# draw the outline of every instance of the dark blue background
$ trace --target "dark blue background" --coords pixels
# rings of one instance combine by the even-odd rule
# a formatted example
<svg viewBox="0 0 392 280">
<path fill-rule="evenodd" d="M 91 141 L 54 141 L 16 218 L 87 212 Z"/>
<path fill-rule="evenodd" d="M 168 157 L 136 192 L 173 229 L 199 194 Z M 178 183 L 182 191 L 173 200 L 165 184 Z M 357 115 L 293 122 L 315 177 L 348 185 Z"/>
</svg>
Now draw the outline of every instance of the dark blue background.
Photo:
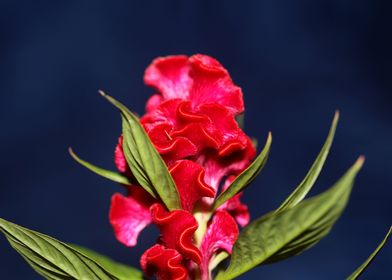
<svg viewBox="0 0 392 280">
<path fill-rule="evenodd" d="M 370 253 L 382 238 L 391 222 L 392 166 L 392 89 L 391 20 L 389 7 L 381 1 L 280 1 L 37 1 L 2 1 L 0 7 L 0 216 L 63 240 L 87 246 L 136 267 L 143 251 L 153 244 L 157 233 L 154 228 L 143 232 L 138 247 L 127 249 L 115 240 L 107 218 L 110 196 L 121 188 L 91 173 L 73 162 L 66 151 L 70 145 L 85 159 L 113 170 L 113 150 L 121 127 L 118 112 L 97 94 L 97 89 L 103 89 L 142 115 L 146 99 L 153 91 L 142 83 L 143 71 L 154 57 L 175 54 L 205 53 L 217 58 L 228 68 L 235 82 L 243 88 L 246 107 L 246 132 L 264 142 L 268 130 L 274 134 L 273 149 L 266 169 L 244 196 L 254 218 L 276 207 L 302 179 L 322 145 L 335 109 L 341 109 L 341 120 L 330 157 L 313 193 L 322 191 L 338 179 L 360 154 L 366 155 L 367 161 L 359 176 L 347 209 L 329 236 L 315 247 L 301 255 L 278 264 L 260 267 L 240 279 L 342 279 L 350 274 Z M 5 239 L 0 237 L 0 279 L 40 279 L 9 246 Z M 366 273 L 363 279 L 392 279 L 392 251 L 390 243 Z"/>
</svg>

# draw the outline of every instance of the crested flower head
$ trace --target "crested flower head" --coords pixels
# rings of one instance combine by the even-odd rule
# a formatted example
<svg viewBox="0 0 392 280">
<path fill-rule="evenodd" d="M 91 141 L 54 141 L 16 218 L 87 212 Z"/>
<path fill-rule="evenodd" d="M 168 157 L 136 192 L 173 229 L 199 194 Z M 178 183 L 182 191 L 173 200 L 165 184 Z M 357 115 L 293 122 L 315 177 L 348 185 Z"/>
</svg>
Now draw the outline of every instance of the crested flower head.
<svg viewBox="0 0 392 280">
<path fill-rule="evenodd" d="M 214 211 L 212 205 L 221 185 L 223 192 L 231 183 L 250 163 L 255 154 L 255 149 L 250 140 L 237 123 L 235 117 L 243 112 L 244 108 L 241 89 L 234 84 L 227 71 L 219 62 L 209 56 L 197 54 L 190 57 L 184 56 L 171 56 L 155 59 L 145 72 L 144 82 L 156 90 L 155 94 L 151 96 L 146 105 L 146 114 L 141 117 L 140 121 L 151 141 L 164 160 L 175 183 L 182 209 L 168 211 L 160 200 L 153 197 L 137 184 L 127 186 L 128 192 L 127 197 L 117 193 L 113 196 L 110 212 L 110 220 L 119 241 L 128 246 L 136 245 L 139 233 L 152 222 L 157 226 L 161 234 L 156 245 L 147 250 L 141 258 L 141 266 L 147 275 L 154 275 L 159 279 L 184 279 L 193 278 L 210 279 L 212 270 L 215 266 L 215 257 L 222 252 L 229 254 L 238 235 L 238 224 L 243 227 L 249 222 L 248 207 L 240 202 L 240 193 L 231 198 Z M 133 180 L 132 171 L 128 166 L 123 150 L 123 141 L 121 135 L 115 151 L 115 162 L 119 171 Z"/>
</svg>

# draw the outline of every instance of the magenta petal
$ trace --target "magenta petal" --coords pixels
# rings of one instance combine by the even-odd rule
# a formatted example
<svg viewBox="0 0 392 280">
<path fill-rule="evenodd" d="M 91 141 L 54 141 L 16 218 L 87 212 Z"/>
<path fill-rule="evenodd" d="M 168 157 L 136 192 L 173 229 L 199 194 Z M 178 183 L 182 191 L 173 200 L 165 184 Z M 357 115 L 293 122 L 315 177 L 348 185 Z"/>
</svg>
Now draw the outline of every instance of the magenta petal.
<svg viewBox="0 0 392 280">
<path fill-rule="evenodd" d="M 170 166 L 169 170 L 176 184 L 179 194 L 181 202 L 182 209 L 186 211 L 192 212 L 195 204 L 197 202 L 203 197 L 215 197 L 215 190 L 204 182 L 204 168 L 198 164 L 189 160 L 181 160 Z"/>
<path fill-rule="evenodd" d="M 110 223 L 112 224 L 116 237 L 119 241 L 127 246 L 135 246 L 137 243 L 137 239 L 139 234 L 145 227 L 151 223 L 151 215 L 149 209 L 151 202 L 151 198 L 147 196 L 149 193 L 142 194 L 140 189 L 135 197 L 131 196 L 126 197 L 118 193 L 117 193 L 112 196 L 111 205 L 109 216 Z M 139 187 L 133 186 L 130 188 L 141 188 Z"/>
<path fill-rule="evenodd" d="M 140 262 L 142 268 L 146 275 L 151 276 L 155 275 L 158 280 L 183 280 L 187 279 L 188 274 L 182 260 L 182 256 L 174 249 L 168 249 L 161 245 L 157 244 L 152 247 L 145 252 L 142 256 Z"/>
<path fill-rule="evenodd" d="M 185 257 L 197 263 L 201 263 L 201 256 L 199 250 L 193 245 L 193 236 L 199 225 L 191 213 L 183 210 L 174 210 L 170 212 L 166 211 L 162 205 L 157 203 L 152 205 L 150 209 L 154 224 L 156 224 L 161 232 L 161 241 L 167 248 L 174 249 L 180 253 Z"/>
<path fill-rule="evenodd" d="M 189 70 L 188 57 L 181 55 L 161 57 L 154 60 L 145 72 L 144 80 L 146 84 L 155 88 L 158 89 L 164 98 L 165 99 L 170 99 L 177 98 L 186 99 L 189 94 L 189 89 L 192 83 L 192 81 L 188 74 Z"/>
<path fill-rule="evenodd" d="M 149 98 L 146 104 L 145 108 L 147 113 L 148 113 L 157 109 L 157 108 L 160 104 L 161 103 L 163 98 L 162 97 L 160 94 L 155 94 Z"/>
<path fill-rule="evenodd" d="M 221 183 L 223 177 L 228 175 L 237 174 L 241 173 L 244 169 L 248 167 L 252 160 L 255 155 L 256 151 L 253 145 L 248 137 L 245 138 L 247 142 L 246 147 L 241 150 L 238 150 L 232 153 L 228 156 L 219 156 L 219 154 L 213 153 L 205 153 L 204 157 L 198 157 L 198 163 L 202 165 L 205 169 L 205 182 L 216 190 Z"/>
<path fill-rule="evenodd" d="M 223 250 L 231 254 L 233 245 L 239 235 L 239 231 L 236 223 L 230 214 L 225 211 L 217 211 L 209 225 L 206 233 L 201 244 L 200 251 L 202 255 L 202 262 L 200 266 L 201 272 L 205 276 L 201 279 L 208 279 L 208 269 L 209 263 L 214 254 L 222 250 Z"/>
<path fill-rule="evenodd" d="M 228 108 L 234 115 L 241 113 L 244 109 L 244 107 L 241 88 L 235 85 L 231 79 L 226 69 L 215 59 L 206 55 L 196 54 L 189 58 L 191 69 L 189 75 L 193 78 L 193 83 L 189 94 L 189 98 L 194 105 L 197 106 L 204 103 L 216 103 Z"/>
<path fill-rule="evenodd" d="M 114 158 L 115 164 L 118 170 L 122 173 L 127 173 L 128 170 L 129 172 L 129 168 L 124 154 L 122 146 L 123 144 L 123 139 L 122 135 L 121 135 L 118 140 L 118 143 L 115 149 Z"/>
</svg>

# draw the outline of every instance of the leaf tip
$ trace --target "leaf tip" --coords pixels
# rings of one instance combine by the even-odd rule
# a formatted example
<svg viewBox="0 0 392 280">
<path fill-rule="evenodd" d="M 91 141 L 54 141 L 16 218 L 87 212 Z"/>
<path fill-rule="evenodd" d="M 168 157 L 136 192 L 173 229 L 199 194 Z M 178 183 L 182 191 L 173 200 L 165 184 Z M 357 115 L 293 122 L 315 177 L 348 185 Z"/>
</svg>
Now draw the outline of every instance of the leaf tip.
<svg viewBox="0 0 392 280">
<path fill-rule="evenodd" d="M 75 153 L 72 148 L 73 147 L 68 147 L 68 151 L 72 158 L 76 159 L 77 157 Z"/>
<path fill-rule="evenodd" d="M 267 141 L 270 142 L 272 141 L 272 133 L 270 130 L 268 133 Z"/>
<path fill-rule="evenodd" d="M 363 165 L 365 161 L 365 157 L 366 156 L 363 155 L 359 156 L 359 157 L 355 163 L 354 166 L 358 167 L 356 168 L 358 169 L 362 168 Z"/>
<path fill-rule="evenodd" d="M 98 92 L 102 97 L 106 97 L 107 95 L 103 90 L 99 89 Z"/>
<path fill-rule="evenodd" d="M 82 161 L 76 154 L 73 150 L 71 146 L 70 148 L 69 146 L 68 151 L 70 155 L 76 162 L 81 163 Z"/>
<path fill-rule="evenodd" d="M 333 120 L 332 123 L 332 128 L 336 129 L 336 127 L 340 117 L 340 111 L 338 110 L 336 110 L 334 114 Z"/>
</svg>

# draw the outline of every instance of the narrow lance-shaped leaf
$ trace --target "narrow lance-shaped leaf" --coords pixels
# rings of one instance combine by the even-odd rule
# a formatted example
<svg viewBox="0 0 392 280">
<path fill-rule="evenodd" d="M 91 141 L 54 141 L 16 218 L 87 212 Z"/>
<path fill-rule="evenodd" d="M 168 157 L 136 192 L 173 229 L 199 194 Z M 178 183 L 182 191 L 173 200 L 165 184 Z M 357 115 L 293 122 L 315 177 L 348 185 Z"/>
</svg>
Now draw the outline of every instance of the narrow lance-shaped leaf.
<svg viewBox="0 0 392 280">
<path fill-rule="evenodd" d="M 358 278 L 366 269 L 371 263 L 383 247 L 387 242 L 392 232 L 392 225 L 389 229 L 389 230 L 384 238 L 373 253 L 369 256 L 367 260 L 350 275 L 347 279 L 348 280 L 353 280 L 358 279 Z"/>
<path fill-rule="evenodd" d="M 81 159 L 75 154 L 71 148 L 69 148 L 69 152 L 73 159 L 77 162 L 91 171 L 105 178 L 115 182 L 118 183 L 127 185 L 131 184 L 131 181 L 125 176 L 116 172 L 115 172 L 98 167 Z"/>
<path fill-rule="evenodd" d="M 96 279 L 102 280 L 119 279 L 91 259 L 66 244 L 46 235 L 24 228 L 0 218 L 0 229 L 4 234 L 13 248 L 41 275 L 47 279 Z"/>
<path fill-rule="evenodd" d="M 328 155 L 330 148 L 332 144 L 336 129 L 339 118 L 339 113 L 337 110 L 333 119 L 332 124 L 325 142 L 321 150 L 313 164 L 305 177 L 302 181 L 298 186 L 290 195 L 280 206 L 276 211 L 277 212 L 290 208 L 296 205 L 305 198 L 307 194 L 311 189 L 316 181 L 320 173 Z"/>
<path fill-rule="evenodd" d="M 180 209 L 181 207 L 177 190 L 174 182 L 169 172 L 165 163 L 155 148 L 141 124 L 139 122 L 136 116 L 131 112 L 122 104 L 113 98 L 100 91 L 100 94 L 121 111 L 123 119 L 123 148 L 126 159 L 134 176 L 141 186 L 155 198 L 159 197 L 169 210 Z"/>
<path fill-rule="evenodd" d="M 330 230 L 343 211 L 347 203 L 356 175 L 362 166 L 364 161 L 364 157 L 360 157 L 357 161 L 333 187 L 319 195 L 301 202 L 292 208 L 284 210 L 278 213 L 273 212 L 255 221 L 244 229 L 234 245 L 230 265 L 226 270 L 218 275 L 217 279 L 232 279 L 261 264 L 275 262 L 300 253 L 314 245 L 322 239 Z"/>
<path fill-rule="evenodd" d="M 257 176 L 261 171 L 265 165 L 267 161 L 272 141 L 272 136 L 269 132 L 266 143 L 263 149 L 250 166 L 241 173 L 236 178 L 226 190 L 218 196 L 213 205 L 213 210 L 217 209 L 220 206 L 226 201 L 232 197 L 245 189 Z"/>
<path fill-rule="evenodd" d="M 81 253 L 82 253 L 100 265 L 106 270 L 110 272 L 120 280 L 130 280 L 143 279 L 142 272 L 137 269 L 118 262 L 114 261 L 108 257 L 103 255 L 81 246 L 73 244 L 68 244 L 73 248 Z"/>
</svg>

